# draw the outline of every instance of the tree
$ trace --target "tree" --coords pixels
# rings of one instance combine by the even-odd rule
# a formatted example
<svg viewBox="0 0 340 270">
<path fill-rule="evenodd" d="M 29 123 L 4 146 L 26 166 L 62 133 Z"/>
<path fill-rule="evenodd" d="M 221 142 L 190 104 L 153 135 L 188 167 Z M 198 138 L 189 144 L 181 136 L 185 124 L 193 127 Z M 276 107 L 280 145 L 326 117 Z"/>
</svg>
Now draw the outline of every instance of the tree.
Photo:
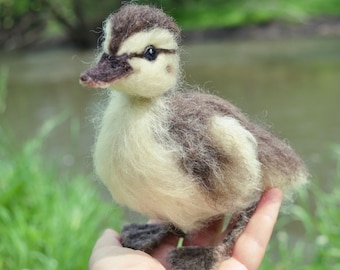
<svg viewBox="0 0 340 270">
<path fill-rule="evenodd" d="M 52 18 L 63 28 L 72 42 L 76 47 L 86 49 L 95 45 L 101 31 L 103 19 L 107 17 L 112 11 L 117 9 L 120 5 L 120 1 L 116 0 L 104 1 L 82 0 L 64 0 L 58 1 L 46 0 L 42 0 L 46 6 L 50 13 Z"/>
<path fill-rule="evenodd" d="M 34 43 L 39 39 L 45 28 L 47 19 L 44 11 L 44 7 L 41 0 L 0 0 L 0 48 L 10 49 L 27 47 Z"/>
</svg>

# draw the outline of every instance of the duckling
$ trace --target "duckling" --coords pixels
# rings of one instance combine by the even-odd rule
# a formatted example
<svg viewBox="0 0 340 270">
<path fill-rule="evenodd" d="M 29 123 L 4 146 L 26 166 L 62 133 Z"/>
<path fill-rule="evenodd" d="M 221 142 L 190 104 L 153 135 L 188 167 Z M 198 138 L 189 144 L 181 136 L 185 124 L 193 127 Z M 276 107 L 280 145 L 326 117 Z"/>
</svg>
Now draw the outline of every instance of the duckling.
<svg viewBox="0 0 340 270">
<path fill-rule="evenodd" d="M 174 20 L 158 8 L 146 5 L 126 4 L 121 7 L 119 11 L 109 16 L 104 23 L 104 36 L 97 64 L 81 74 L 79 83 L 90 88 L 109 88 L 109 102 L 103 116 L 95 144 L 94 157 L 95 170 L 112 195 L 115 201 L 151 218 L 163 221 L 159 224 L 133 224 L 125 226 L 122 231 L 122 242 L 124 246 L 149 252 L 159 244 L 163 238 L 172 233 L 183 236 L 185 231 L 198 230 L 227 214 L 233 215 L 234 228 L 221 243 L 210 247 L 180 247 L 170 252 L 168 259 L 173 269 L 193 270 L 216 269 L 220 262 L 231 255 L 233 245 L 243 230 L 254 211 L 263 191 L 272 187 L 277 187 L 284 191 L 287 197 L 298 187 L 307 183 L 308 173 L 303 161 L 288 144 L 274 136 L 270 131 L 250 121 L 237 107 L 226 100 L 211 94 L 184 88 L 180 61 L 181 43 L 180 30 Z"/>
</svg>

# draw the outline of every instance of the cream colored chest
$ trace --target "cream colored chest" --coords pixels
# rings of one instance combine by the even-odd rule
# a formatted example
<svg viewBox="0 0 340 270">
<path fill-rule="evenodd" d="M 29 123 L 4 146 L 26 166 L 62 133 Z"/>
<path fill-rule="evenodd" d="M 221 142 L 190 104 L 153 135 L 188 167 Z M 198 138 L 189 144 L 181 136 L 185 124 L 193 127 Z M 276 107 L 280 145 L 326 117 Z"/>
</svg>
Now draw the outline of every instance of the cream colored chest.
<svg viewBox="0 0 340 270">
<path fill-rule="evenodd" d="M 109 190 L 115 201 L 150 217 L 173 222 L 182 228 L 188 228 L 195 227 L 195 223 L 201 220 L 206 219 L 218 213 L 207 204 L 194 181 L 179 168 L 177 158 L 179 149 L 174 144 L 173 148 L 164 146 L 157 138 L 162 137 L 167 131 L 162 122 L 166 117 L 166 111 L 161 104 L 132 104 L 118 95 L 117 100 L 112 100 L 104 116 L 103 121 L 98 137 L 94 155 L 96 171 Z"/>
</svg>

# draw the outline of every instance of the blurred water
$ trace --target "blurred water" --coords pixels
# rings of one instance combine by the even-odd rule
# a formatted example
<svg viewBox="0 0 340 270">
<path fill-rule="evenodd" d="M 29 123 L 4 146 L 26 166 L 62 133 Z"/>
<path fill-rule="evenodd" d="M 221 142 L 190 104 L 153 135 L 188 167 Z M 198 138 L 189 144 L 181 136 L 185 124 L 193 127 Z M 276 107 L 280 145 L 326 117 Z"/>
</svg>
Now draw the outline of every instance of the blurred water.
<svg viewBox="0 0 340 270">
<path fill-rule="evenodd" d="M 340 143 L 340 118 L 338 114 L 340 97 L 340 37 L 330 39 L 296 39 L 263 41 L 259 40 L 189 45 L 185 46 L 184 58 L 187 80 L 192 83 L 199 84 L 239 105 L 252 119 L 269 124 L 280 137 L 287 139 L 290 143 L 303 157 L 310 168 L 312 174 L 322 182 L 330 182 L 335 169 L 335 163 L 331 158 L 331 147 L 333 143 Z M 45 121 L 67 111 L 70 117 L 53 131 L 46 142 L 43 152 L 63 169 L 73 169 L 88 173 L 92 172 L 91 152 L 94 136 L 94 131 L 91 120 L 98 109 L 99 102 L 105 98 L 104 91 L 83 88 L 77 83 L 80 72 L 88 67 L 93 58 L 93 52 L 78 52 L 70 50 L 54 50 L 50 51 L 9 54 L 1 54 L 1 64 L 9 67 L 10 74 L 8 87 L 7 110 L 1 117 L 13 129 L 18 141 L 21 142 L 33 136 Z"/>
</svg>

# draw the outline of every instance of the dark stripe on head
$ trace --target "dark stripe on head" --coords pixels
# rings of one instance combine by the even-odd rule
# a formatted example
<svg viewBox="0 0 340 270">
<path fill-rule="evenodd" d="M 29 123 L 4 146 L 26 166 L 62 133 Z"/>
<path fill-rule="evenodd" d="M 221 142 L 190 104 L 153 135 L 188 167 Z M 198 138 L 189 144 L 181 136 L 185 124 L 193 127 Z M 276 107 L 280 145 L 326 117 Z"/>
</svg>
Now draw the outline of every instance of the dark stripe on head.
<svg viewBox="0 0 340 270">
<path fill-rule="evenodd" d="M 180 42 L 180 30 L 173 18 L 167 15 L 161 10 L 152 6 L 132 4 L 127 4 L 122 6 L 118 12 L 111 15 L 107 20 L 111 27 L 109 36 L 111 36 L 111 39 L 109 47 L 110 54 L 115 55 L 117 52 L 121 43 L 133 34 L 139 32 L 144 31 L 148 31 L 155 28 L 160 28 L 165 29 L 173 33 L 178 43 Z"/>
</svg>

